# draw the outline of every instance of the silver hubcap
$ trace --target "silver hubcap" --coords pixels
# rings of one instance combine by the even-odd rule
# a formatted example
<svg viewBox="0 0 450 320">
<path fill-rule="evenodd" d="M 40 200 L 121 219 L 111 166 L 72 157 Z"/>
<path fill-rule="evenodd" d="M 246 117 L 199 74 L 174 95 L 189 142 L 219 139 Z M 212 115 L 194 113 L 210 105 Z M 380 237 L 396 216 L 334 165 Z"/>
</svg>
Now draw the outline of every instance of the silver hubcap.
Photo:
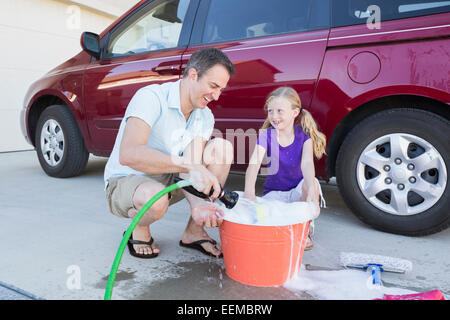
<svg viewBox="0 0 450 320">
<path fill-rule="evenodd" d="M 41 148 L 42 154 L 46 162 L 51 166 L 57 166 L 61 161 L 63 157 L 65 145 L 64 140 L 64 135 L 60 125 L 55 119 L 50 119 L 45 122 L 41 132 L 40 141 Z"/>
<path fill-rule="evenodd" d="M 358 161 L 357 170 L 357 181 L 362 192 L 369 202 L 380 210 L 397 215 L 412 215 L 420 213 L 429 209 L 439 200 L 445 190 L 447 179 L 447 172 L 445 163 L 440 153 L 429 143 L 423 139 L 413 135 L 398 133 L 383 136 L 370 143 L 363 151 Z"/>
</svg>

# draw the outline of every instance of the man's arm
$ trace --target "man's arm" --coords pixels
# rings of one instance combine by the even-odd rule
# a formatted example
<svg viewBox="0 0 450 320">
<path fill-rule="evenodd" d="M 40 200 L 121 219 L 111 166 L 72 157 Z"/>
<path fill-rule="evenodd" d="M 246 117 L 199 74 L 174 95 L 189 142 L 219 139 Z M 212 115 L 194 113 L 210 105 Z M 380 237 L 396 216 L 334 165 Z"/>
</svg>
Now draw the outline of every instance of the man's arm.
<svg viewBox="0 0 450 320">
<path fill-rule="evenodd" d="M 191 155 L 182 157 L 169 155 L 147 146 L 148 139 L 150 135 L 151 127 L 146 122 L 139 118 L 135 117 L 129 117 L 124 130 L 119 152 L 119 158 L 120 164 L 127 166 L 135 170 L 151 174 L 178 173 L 188 173 L 192 171 L 198 171 L 202 178 L 201 184 L 204 186 L 204 190 L 198 190 L 208 195 L 212 186 L 216 189 L 212 198 L 218 197 L 220 191 L 220 187 L 216 177 L 210 173 L 201 162 L 195 159 L 201 159 L 202 155 L 203 147 L 195 148 L 197 150 L 188 150 Z M 201 146 L 205 145 L 206 141 L 201 141 Z"/>
<path fill-rule="evenodd" d="M 151 148 L 147 146 L 148 139 L 150 135 L 151 129 L 149 125 L 142 119 L 135 117 L 130 117 L 125 126 L 119 152 L 119 160 L 121 165 L 128 166 L 135 170 L 151 174 L 156 174 L 182 172 L 189 172 L 190 169 L 188 164 L 184 164 L 181 157 L 168 155 L 155 149 Z"/>
</svg>

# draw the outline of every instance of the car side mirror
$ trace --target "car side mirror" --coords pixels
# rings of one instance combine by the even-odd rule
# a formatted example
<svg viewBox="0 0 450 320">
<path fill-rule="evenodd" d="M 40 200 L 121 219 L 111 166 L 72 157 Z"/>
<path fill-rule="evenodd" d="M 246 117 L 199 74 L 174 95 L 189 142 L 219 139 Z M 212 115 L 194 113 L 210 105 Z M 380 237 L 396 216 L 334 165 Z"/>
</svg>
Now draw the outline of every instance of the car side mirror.
<svg viewBox="0 0 450 320">
<path fill-rule="evenodd" d="M 96 58 L 96 59 L 100 59 L 100 40 L 98 35 L 94 33 L 90 32 L 83 32 L 81 38 L 81 45 L 84 51 L 85 51 Z"/>
</svg>

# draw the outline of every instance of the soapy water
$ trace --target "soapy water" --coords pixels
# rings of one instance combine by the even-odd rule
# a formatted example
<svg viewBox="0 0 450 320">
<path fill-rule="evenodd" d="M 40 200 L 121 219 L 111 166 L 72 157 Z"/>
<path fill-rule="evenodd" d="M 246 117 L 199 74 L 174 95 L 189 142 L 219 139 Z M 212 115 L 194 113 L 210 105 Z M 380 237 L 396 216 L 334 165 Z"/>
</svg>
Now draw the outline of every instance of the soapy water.
<svg viewBox="0 0 450 320">
<path fill-rule="evenodd" d="M 384 294 L 391 295 L 401 295 L 418 293 L 413 291 L 405 289 L 375 285 L 372 284 L 372 279 L 369 273 L 355 269 L 346 269 L 334 271 L 309 271 L 302 265 L 298 273 L 290 280 L 285 283 L 283 287 L 294 292 L 306 292 L 316 299 L 323 300 L 363 300 L 382 299 Z"/>
<path fill-rule="evenodd" d="M 235 223 L 250 225 L 267 226 L 287 226 L 306 222 L 312 220 L 317 209 L 317 205 L 312 202 L 297 202 L 287 203 L 276 200 L 268 200 L 261 197 L 256 197 L 256 201 L 252 201 L 244 197 L 244 193 L 241 191 L 236 191 L 239 195 L 239 199 L 235 207 L 231 209 L 227 209 L 224 205 L 219 204 L 224 213 L 223 219 Z"/>
<path fill-rule="evenodd" d="M 326 270 L 314 271 L 306 270 L 304 265 L 302 264 L 300 269 L 296 275 L 291 279 L 285 282 L 282 287 L 303 297 L 305 292 L 308 296 L 318 300 L 365 300 L 382 299 L 384 294 L 389 295 L 395 295 L 416 294 L 417 292 L 401 288 L 372 285 L 371 281 L 371 277 L 369 273 L 358 269 Z M 216 260 L 211 260 L 208 274 L 205 278 L 209 281 L 216 283 L 219 289 L 223 289 L 224 275 L 225 268 L 222 261 Z"/>
<path fill-rule="evenodd" d="M 375 285 L 372 284 L 372 279 L 369 273 L 356 269 L 347 269 L 332 271 L 328 270 L 324 271 L 314 271 L 306 270 L 303 264 L 299 267 L 298 261 L 296 265 L 297 271 L 292 278 L 284 283 L 283 287 L 296 293 L 307 293 L 315 299 L 326 300 L 364 300 L 381 299 L 384 294 L 393 295 L 413 294 L 417 292 L 405 289 Z M 312 220 L 317 209 L 317 205 L 312 202 L 299 202 L 287 203 L 275 200 L 269 200 L 259 197 L 254 201 L 244 198 L 243 192 L 237 191 L 240 197 L 238 202 L 233 209 L 227 209 L 223 204 L 217 204 L 224 213 L 224 220 L 240 224 L 266 226 L 286 226 L 306 222 Z M 220 278 L 219 285 L 222 289 L 222 274 L 220 271 L 219 278 Z"/>
</svg>

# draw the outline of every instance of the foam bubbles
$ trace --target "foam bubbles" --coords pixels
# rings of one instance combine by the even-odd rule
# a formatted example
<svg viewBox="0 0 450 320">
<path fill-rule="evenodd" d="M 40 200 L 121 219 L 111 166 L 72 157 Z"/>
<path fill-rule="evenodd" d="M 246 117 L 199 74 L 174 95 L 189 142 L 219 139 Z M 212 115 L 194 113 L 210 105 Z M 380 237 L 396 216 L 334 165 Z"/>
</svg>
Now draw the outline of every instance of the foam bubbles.
<svg viewBox="0 0 450 320">
<path fill-rule="evenodd" d="M 295 292 L 306 292 L 317 299 L 326 300 L 364 300 L 381 299 L 384 294 L 395 295 L 412 294 L 417 292 L 404 289 L 391 287 L 377 286 L 371 284 L 371 277 L 369 273 L 360 270 L 350 269 L 346 269 L 334 271 L 310 271 L 305 269 L 303 264 L 297 275 L 283 285 L 285 288 Z"/>
<path fill-rule="evenodd" d="M 307 221 L 312 220 L 317 209 L 317 205 L 312 202 L 297 202 L 287 203 L 275 200 L 267 200 L 261 197 L 256 197 L 256 202 L 245 198 L 243 192 L 237 191 L 239 195 L 239 201 L 233 209 L 228 209 L 221 205 L 222 209 L 224 212 L 224 220 L 240 224 L 266 226 L 284 226 L 307 222 Z"/>
</svg>

